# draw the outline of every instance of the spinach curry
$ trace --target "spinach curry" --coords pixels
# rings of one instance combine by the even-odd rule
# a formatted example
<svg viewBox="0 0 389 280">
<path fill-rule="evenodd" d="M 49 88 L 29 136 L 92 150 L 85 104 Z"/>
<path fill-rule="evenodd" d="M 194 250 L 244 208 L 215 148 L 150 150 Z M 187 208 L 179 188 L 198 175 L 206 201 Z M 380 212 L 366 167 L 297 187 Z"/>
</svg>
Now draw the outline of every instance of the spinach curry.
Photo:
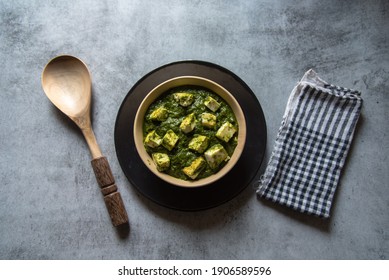
<svg viewBox="0 0 389 280">
<path fill-rule="evenodd" d="M 146 112 L 143 126 L 144 144 L 146 150 L 152 158 L 158 170 L 171 176 L 185 180 L 195 180 L 207 177 L 219 171 L 229 160 L 237 144 L 238 123 L 230 106 L 218 95 L 206 88 L 195 86 L 182 86 L 171 89 L 164 93 L 150 105 Z"/>
</svg>

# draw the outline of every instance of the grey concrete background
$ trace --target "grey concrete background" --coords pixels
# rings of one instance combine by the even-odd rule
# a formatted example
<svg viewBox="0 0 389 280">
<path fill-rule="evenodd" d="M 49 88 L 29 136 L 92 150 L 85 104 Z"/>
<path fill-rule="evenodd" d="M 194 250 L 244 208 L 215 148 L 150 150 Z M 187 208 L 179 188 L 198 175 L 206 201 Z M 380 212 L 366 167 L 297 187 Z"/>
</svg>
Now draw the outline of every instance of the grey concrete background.
<svg viewBox="0 0 389 280">
<path fill-rule="evenodd" d="M 0 222 L 0 259 L 387 259 L 389 254 L 388 217 L 389 202 L 388 141 L 389 1 L 279 1 L 147 1 L 12 1 L 0 0 Z M 306 70 L 313 67 L 327 82 L 363 91 L 364 106 L 355 137 L 336 195 L 331 219 L 325 221 L 256 199 L 254 182 L 239 196 L 222 206 L 205 211 L 189 213 L 165 209 L 144 198 L 129 183 L 120 169 L 115 153 L 113 132 L 117 112 L 124 97 L 137 80 L 150 71 L 167 63 L 187 59 L 205 60 L 224 66 L 240 76 L 255 93 L 263 108 L 268 126 L 267 162 L 290 91 Z M 81 134 L 71 122 L 54 108 L 43 93 L 40 82 L 41 71 L 51 57 L 64 53 L 79 56 L 89 65 L 93 78 L 93 120 L 95 132 L 104 154 L 108 157 L 129 214 L 131 228 L 129 232 L 115 230 L 111 225 L 91 168 L 89 151 Z M 265 167 L 263 163 L 257 179 Z"/>
</svg>

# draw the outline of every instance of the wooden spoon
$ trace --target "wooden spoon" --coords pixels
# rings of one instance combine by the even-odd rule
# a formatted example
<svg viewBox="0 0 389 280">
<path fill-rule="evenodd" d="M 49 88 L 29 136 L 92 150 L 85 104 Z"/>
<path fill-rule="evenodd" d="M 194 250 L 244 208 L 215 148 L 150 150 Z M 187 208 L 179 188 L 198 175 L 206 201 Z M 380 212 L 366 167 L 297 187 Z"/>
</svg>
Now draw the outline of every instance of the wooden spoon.
<svg viewBox="0 0 389 280">
<path fill-rule="evenodd" d="M 81 130 L 88 144 L 93 159 L 91 162 L 97 181 L 103 194 L 105 203 L 114 226 L 116 226 L 128 223 L 128 217 L 120 193 L 119 193 L 107 159 L 103 155 L 98 145 L 91 125 L 90 116 L 91 92 L 91 77 L 87 67 L 81 60 L 75 57 L 66 55 L 53 58 L 45 67 L 42 74 L 42 86 L 45 93 L 52 103 L 60 110 L 74 121 Z"/>
</svg>

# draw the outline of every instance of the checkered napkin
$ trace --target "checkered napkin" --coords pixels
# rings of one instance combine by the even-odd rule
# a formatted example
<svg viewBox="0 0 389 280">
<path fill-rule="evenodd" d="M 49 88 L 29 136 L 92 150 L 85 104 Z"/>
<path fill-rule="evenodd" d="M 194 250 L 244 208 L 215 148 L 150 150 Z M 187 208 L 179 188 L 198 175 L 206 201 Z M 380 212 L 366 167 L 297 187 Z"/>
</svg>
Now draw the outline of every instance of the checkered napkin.
<svg viewBox="0 0 389 280">
<path fill-rule="evenodd" d="M 309 70 L 293 90 L 289 98 L 271 157 L 265 172 L 261 179 L 257 192 L 258 196 L 292 208 L 301 212 L 307 213 L 326 218 L 330 217 L 330 208 L 339 179 L 353 136 L 355 127 L 360 114 L 362 103 L 360 92 L 328 84 L 318 77 L 314 70 Z"/>
</svg>

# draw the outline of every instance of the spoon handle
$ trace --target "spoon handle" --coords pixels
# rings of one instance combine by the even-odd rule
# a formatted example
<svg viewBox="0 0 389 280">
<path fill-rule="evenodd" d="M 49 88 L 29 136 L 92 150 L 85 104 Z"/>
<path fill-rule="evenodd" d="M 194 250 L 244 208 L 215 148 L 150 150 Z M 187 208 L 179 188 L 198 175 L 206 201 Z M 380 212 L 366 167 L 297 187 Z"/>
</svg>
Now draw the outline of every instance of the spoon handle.
<svg viewBox="0 0 389 280">
<path fill-rule="evenodd" d="M 128 223 L 128 218 L 126 210 L 124 206 L 123 201 L 120 194 L 117 190 L 117 187 L 108 162 L 105 156 L 94 158 L 91 162 L 97 181 L 101 189 L 102 195 L 103 193 L 105 203 L 113 225 L 117 226 Z"/>
</svg>

